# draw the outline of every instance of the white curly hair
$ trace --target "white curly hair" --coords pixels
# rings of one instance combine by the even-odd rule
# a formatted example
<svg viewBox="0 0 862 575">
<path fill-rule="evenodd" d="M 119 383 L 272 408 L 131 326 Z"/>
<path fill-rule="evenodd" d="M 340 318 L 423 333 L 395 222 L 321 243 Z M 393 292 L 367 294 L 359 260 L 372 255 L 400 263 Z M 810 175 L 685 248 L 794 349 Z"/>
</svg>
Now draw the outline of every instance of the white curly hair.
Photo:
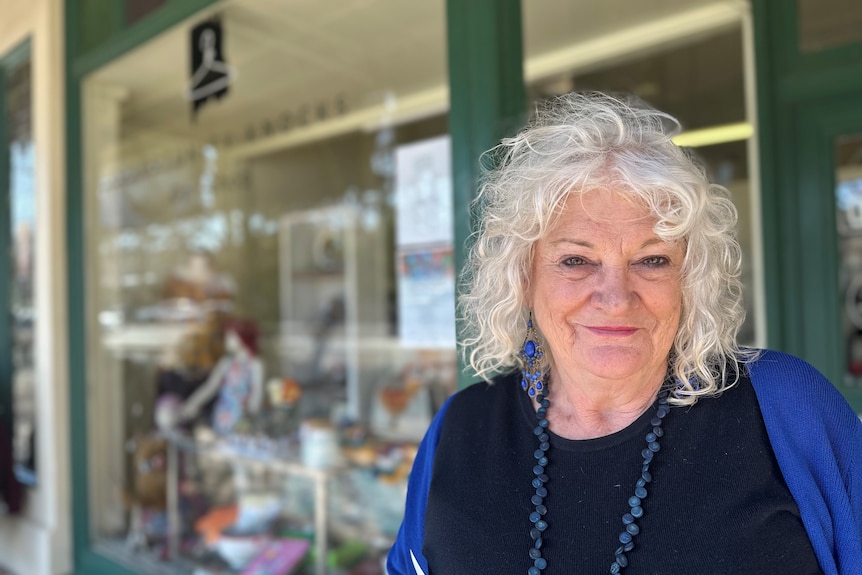
<svg viewBox="0 0 862 575">
<path fill-rule="evenodd" d="M 519 135 L 504 140 L 482 157 L 487 167 L 472 208 L 478 224 L 461 278 L 463 286 L 459 300 L 460 340 L 465 363 L 480 377 L 487 380 L 499 372 L 520 365 L 519 352 L 529 312 L 525 304 L 535 243 L 544 235 L 569 196 L 597 189 L 612 189 L 645 203 L 656 217 L 655 232 L 664 241 L 684 240 L 687 249 L 682 268 L 682 306 L 680 323 L 667 361 L 676 385 L 671 401 L 679 406 L 693 404 L 699 397 L 717 394 L 738 381 L 736 362 L 751 359 L 755 352 L 739 348 L 735 337 L 745 318 L 740 277 L 741 251 L 734 234 L 738 215 L 726 189 L 709 183 L 704 170 L 671 140 L 681 127 L 675 118 L 635 101 L 600 93 L 571 93 L 546 102 Z"/>
</svg>

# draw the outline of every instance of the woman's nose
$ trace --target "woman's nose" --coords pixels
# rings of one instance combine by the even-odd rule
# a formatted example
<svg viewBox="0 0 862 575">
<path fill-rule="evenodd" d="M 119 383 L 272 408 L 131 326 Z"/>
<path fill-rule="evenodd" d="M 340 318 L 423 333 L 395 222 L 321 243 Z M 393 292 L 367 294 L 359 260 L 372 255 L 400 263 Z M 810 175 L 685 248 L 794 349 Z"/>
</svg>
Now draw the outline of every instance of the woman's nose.
<svg viewBox="0 0 862 575">
<path fill-rule="evenodd" d="M 609 310 L 626 310 L 636 301 L 636 296 L 632 289 L 628 271 L 625 267 L 608 267 L 602 267 L 593 297 L 595 304 Z"/>
</svg>

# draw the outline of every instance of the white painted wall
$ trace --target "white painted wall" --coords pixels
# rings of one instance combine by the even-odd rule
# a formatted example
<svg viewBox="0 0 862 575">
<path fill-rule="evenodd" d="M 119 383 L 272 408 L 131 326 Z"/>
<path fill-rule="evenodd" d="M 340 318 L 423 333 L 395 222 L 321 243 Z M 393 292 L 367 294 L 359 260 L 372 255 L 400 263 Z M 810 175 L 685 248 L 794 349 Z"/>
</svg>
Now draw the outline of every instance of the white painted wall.
<svg viewBox="0 0 862 575">
<path fill-rule="evenodd" d="M 69 443 L 66 290 L 64 112 L 65 102 L 63 56 L 63 0 L 0 0 L 0 57 L 29 38 L 31 42 L 33 133 L 36 155 L 37 220 L 35 294 L 38 319 L 35 344 L 38 350 L 35 397 L 36 409 L 38 487 L 29 491 L 24 513 L 21 517 L 0 516 L 0 562 L 20 575 L 65 575 L 72 572 L 71 485 L 69 462 Z"/>
</svg>

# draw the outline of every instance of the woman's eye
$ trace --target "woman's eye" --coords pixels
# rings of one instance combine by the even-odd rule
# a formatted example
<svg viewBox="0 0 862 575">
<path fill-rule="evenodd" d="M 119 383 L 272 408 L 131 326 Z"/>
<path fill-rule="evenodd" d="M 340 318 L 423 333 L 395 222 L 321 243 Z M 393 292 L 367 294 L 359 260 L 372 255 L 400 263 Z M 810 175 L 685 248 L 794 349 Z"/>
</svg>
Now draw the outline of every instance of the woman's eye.
<svg viewBox="0 0 862 575">
<path fill-rule="evenodd" d="M 667 258 L 663 256 L 651 256 L 641 261 L 641 263 L 648 267 L 653 268 L 657 268 L 666 266 L 669 262 Z"/>
<path fill-rule="evenodd" d="M 582 257 L 575 256 L 573 257 L 569 257 L 563 260 L 563 265 L 570 267 L 575 267 L 583 265 L 588 262 Z"/>
</svg>

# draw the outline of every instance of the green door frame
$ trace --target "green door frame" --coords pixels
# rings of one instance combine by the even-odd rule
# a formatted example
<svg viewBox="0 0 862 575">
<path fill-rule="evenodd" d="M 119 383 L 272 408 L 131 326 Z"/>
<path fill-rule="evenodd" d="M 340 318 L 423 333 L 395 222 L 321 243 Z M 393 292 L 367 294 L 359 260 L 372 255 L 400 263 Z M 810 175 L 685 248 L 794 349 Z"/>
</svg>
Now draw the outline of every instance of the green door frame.
<svg viewBox="0 0 862 575">
<path fill-rule="evenodd" d="M 805 296 L 801 310 L 801 344 L 809 361 L 819 368 L 844 394 L 857 412 L 862 412 L 862 389 L 846 387 L 843 380 L 846 368 L 846 345 L 841 336 L 842 309 L 838 277 L 840 262 L 838 258 L 835 191 L 835 141 L 841 135 L 862 133 L 862 91 L 857 93 L 825 99 L 799 107 L 797 129 L 797 195 L 800 250 L 793 260 L 800 283 L 799 288 Z"/>
<path fill-rule="evenodd" d="M 186 0 L 169 2 L 131 26 L 125 26 L 121 0 L 66 0 L 65 22 L 67 207 L 69 362 L 73 521 L 73 545 L 76 572 L 91 575 L 134 575 L 133 566 L 122 567 L 91 549 L 87 471 L 86 350 L 86 303 L 84 206 L 81 98 L 82 83 L 87 75 L 218 1 L 216 0 Z M 449 56 L 450 102 L 450 132 L 452 137 L 455 219 L 456 265 L 459 272 L 465 256 L 465 245 L 472 228 L 469 207 L 479 174 L 479 155 L 520 124 L 526 109 L 522 70 L 521 11 L 520 0 L 447 0 L 447 44 Z M 90 24 L 95 21 L 103 22 L 108 31 Z"/>
<path fill-rule="evenodd" d="M 752 3 L 757 77 L 757 106 L 761 183 L 761 204 L 766 287 L 767 343 L 769 347 L 791 353 L 811 362 L 837 385 L 841 384 L 842 353 L 836 340 L 838 333 L 837 249 L 835 239 L 833 140 L 829 140 L 828 109 L 862 95 L 862 41 L 807 54 L 800 51 L 797 3 L 784 0 L 760 0 Z M 847 396 L 858 410 L 862 408 L 852 391 Z"/>
</svg>

